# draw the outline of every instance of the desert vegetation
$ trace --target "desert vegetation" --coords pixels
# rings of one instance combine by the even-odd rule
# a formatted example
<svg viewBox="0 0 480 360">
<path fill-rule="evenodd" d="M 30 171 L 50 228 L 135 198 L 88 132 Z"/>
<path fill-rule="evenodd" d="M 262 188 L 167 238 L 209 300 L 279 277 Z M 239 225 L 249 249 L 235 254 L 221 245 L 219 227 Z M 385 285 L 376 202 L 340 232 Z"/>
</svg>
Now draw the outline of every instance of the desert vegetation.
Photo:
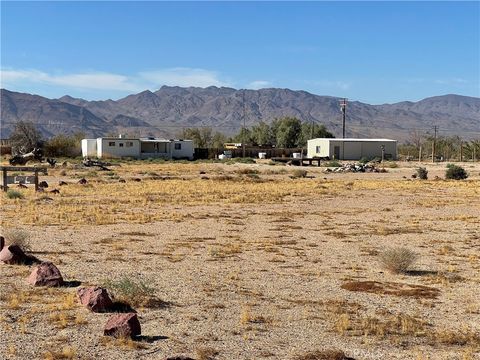
<svg viewBox="0 0 480 360">
<path fill-rule="evenodd" d="M 69 285 L 56 288 L 32 287 L 25 282 L 34 265 L 0 265 L 3 276 L 0 282 L 0 326 L 3 335 L 0 352 L 4 358 L 102 358 L 109 359 L 160 358 L 183 354 L 195 359 L 325 359 L 335 358 L 374 359 L 475 359 L 480 348 L 480 305 L 478 298 L 480 259 L 478 251 L 480 213 L 479 170 L 478 164 L 462 164 L 470 176 L 462 181 L 445 180 L 445 165 L 422 164 L 432 180 L 419 181 L 411 178 L 418 164 L 399 163 L 384 173 L 327 173 L 325 168 L 301 168 L 269 165 L 268 161 L 256 163 L 174 162 L 115 162 L 109 171 L 87 169 L 68 159 L 68 164 L 49 170 L 49 175 L 41 178 L 50 186 L 38 194 L 31 188 L 11 188 L 23 195 L 14 199 L 2 194 L 2 232 L 7 244 L 17 244 L 39 259 L 55 263 Z M 135 308 L 142 327 L 142 337 L 104 337 L 101 329 L 111 314 L 89 312 L 77 301 L 77 282 L 84 286 L 104 286 L 115 301 Z"/>
</svg>

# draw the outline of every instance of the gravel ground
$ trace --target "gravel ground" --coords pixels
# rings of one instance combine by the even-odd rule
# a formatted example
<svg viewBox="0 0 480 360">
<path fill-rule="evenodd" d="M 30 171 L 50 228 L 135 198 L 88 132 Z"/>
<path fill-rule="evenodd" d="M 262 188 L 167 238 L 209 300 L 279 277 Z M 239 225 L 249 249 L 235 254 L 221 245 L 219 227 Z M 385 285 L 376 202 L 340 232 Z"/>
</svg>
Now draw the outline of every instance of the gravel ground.
<svg viewBox="0 0 480 360">
<path fill-rule="evenodd" d="M 141 224 L 22 226 L 30 232 L 32 253 L 40 259 L 53 261 L 67 280 L 97 285 L 124 275 L 143 280 L 155 289 L 157 297 L 166 302 L 166 307 L 137 307 L 144 337 L 137 342 L 116 342 L 103 338 L 102 330 L 110 314 L 91 314 L 74 300 L 75 288 L 41 289 L 29 287 L 25 280 L 31 267 L 1 265 L 0 292 L 0 357 L 8 359 L 71 358 L 88 359 L 161 359 L 167 356 L 183 354 L 199 359 L 293 359 L 314 350 L 337 349 L 356 359 L 479 359 L 480 335 L 480 165 L 465 164 L 471 175 L 467 182 L 421 181 L 409 178 L 416 164 L 402 164 L 385 174 L 362 173 L 326 174 L 320 168 L 307 168 L 312 178 L 293 180 L 284 175 L 283 181 L 318 182 L 320 192 L 300 197 L 293 192 L 279 203 L 215 203 L 195 205 L 165 204 L 164 209 L 179 214 L 178 218 Z M 427 286 L 439 290 L 438 298 L 428 298 L 345 290 L 341 286 L 350 280 Z M 379 254 L 391 247 L 408 247 L 420 256 L 409 274 L 391 274 L 379 263 Z M 214 164 L 204 167 L 207 174 L 220 169 L 228 173 L 247 166 L 262 170 L 273 167 L 265 165 L 247 165 L 229 166 Z M 428 165 L 430 178 L 443 177 L 445 165 Z M 389 319 L 415 319 L 420 325 L 392 325 Z M 334 191 L 321 191 L 325 182 L 334 183 Z M 1 200 L 5 211 L 17 205 Z M 468 333 L 469 340 L 457 339 L 461 333 Z M 60 314 L 66 314 L 65 323 L 58 319 Z M 58 181 L 57 177 L 49 177 L 48 182 Z M 368 321 L 378 324 L 367 328 Z"/>
</svg>

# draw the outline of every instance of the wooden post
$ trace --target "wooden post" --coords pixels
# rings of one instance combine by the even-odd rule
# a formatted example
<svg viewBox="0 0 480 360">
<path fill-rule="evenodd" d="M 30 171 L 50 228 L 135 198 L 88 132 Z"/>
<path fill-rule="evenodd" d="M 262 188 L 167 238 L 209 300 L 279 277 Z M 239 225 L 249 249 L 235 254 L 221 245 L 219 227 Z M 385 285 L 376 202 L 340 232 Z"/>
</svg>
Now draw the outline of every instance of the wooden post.
<svg viewBox="0 0 480 360">
<path fill-rule="evenodd" d="M 460 145 L 460 162 L 463 162 L 463 143 L 461 140 Z"/>
<path fill-rule="evenodd" d="M 422 147 L 420 144 L 419 151 L 419 156 L 418 161 L 421 162 L 422 158 Z"/>
<path fill-rule="evenodd" d="M 35 170 L 34 177 L 35 175 L 35 181 L 34 179 L 35 187 L 35 191 L 38 191 L 39 187 L 37 186 L 39 185 L 38 178 L 38 170 Z"/>
<path fill-rule="evenodd" d="M 4 167 L 3 172 L 3 191 L 7 192 L 7 171 Z"/>
</svg>

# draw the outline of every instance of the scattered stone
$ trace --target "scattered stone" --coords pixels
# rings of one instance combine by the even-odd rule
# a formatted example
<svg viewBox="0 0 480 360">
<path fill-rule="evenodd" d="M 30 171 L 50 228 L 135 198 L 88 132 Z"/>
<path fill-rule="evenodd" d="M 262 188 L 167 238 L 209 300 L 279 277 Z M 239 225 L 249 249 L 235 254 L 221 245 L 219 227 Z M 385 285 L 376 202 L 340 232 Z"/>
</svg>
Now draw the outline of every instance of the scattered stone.
<svg viewBox="0 0 480 360">
<path fill-rule="evenodd" d="M 180 355 L 176 356 L 166 357 L 162 360 L 196 360 L 188 356 L 183 355 Z"/>
<path fill-rule="evenodd" d="M 132 181 L 139 182 L 141 182 L 141 179 L 139 178 L 132 178 Z"/>
<path fill-rule="evenodd" d="M 2 250 L 5 244 L 5 240 L 3 236 L 0 236 L 0 251 Z"/>
<path fill-rule="evenodd" d="M 41 181 L 38 185 L 39 188 L 48 188 L 48 183 L 45 181 Z"/>
<path fill-rule="evenodd" d="M 61 193 L 60 192 L 58 189 L 54 189 L 50 191 L 50 193 L 57 194 Z"/>
<path fill-rule="evenodd" d="M 27 256 L 23 251 L 20 246 L 16 245 L 10 245 L 2 248 L 0 252 L 0 261 L 4 262 L 6 264 L 21 264 L 26 263 L 28 258 Z"/>
<path fill-rule="evenodd" d="M 22 183 L 19 183 L 18 186 L 20 188 L 29 188 L 27 186 Z"/>
<path fill-rule="evenodd" d="M 411 177 L 412 179 L 416 179 L 417 177 L 417 175 L 416 174 L 412 174 Z"/>
<path fill-rule="evenodd" d="M 93 312 L 105 312 L 109 311 L 112 307 L 113 303 L 106 289 L 97 286 L 95 287 L 81 288 L 77 290 L 77 294 L 80 300 L 81 304 L 85 306 Z"/>
<path fill-rule="evenodd" d="M 59 181 L 58 185 L 61 186 L 67 185 L 67 182 L 63 181 Z"/>
<path fill-rule="evenodd" d="M 39 192 L 44 192 L 44 188 L 42 187 L 38 187 L 36 191 Z"/>
<path fill-rule="evenodd" d="M 104 328 L 104 335 L 108 336 L 119 337 L 133 337 L 141 335 L 141 327 L 136 313 L 119 313 L 111 316 L 108 320 Z"/>
<path fill-rule="evenodd" d="M 62 167 L 67 167 L 68 166 L 68 162 L 66 161 L 65 160 L 62 164 Z"/>
<path fill-rule="evenodd" d="M 27 280 L 28 283 L 35 286 L 46 286 L 51 287 L 62 286 L 64 283 L 62 275 L 58 269 L 53 263 L 49 262 L 41 262 L 32 272 Z"/>
<path fill-rule="evenodd" d="M 88 181 L 84 178 L 83 178 L 79 180 L 78 183 L 84 185 L 88 183 Z"/>
<path fill-rule="evenodd" d="M 119 179 L 118 181 L 121 183 L 126 183 L 126 180 L 124 179 Z"/>
<path fill-rule="evenodd" d="M 206 174 L 206 172 L 202 170 L 202 171 L 199 172 L 200 175 Z"/>
</svg>

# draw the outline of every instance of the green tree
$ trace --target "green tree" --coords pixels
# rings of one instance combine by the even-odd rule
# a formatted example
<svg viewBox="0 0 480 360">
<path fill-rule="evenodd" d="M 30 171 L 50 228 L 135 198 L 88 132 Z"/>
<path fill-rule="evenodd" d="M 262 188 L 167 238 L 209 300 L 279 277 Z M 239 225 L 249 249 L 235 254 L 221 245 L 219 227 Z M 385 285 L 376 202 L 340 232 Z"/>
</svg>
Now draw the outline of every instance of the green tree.
<svg viewBox="0 0 480 360">
<path fill-rule="evenodd" d="M 306 147 L 308 139 L 319 138 L 334 138 L 333 134 L 329 132 L 323 124 L 319 124 L 308 122 L 303 122 L 301 126 L 301 133 L 298 139 L 297 147 Z M 312 130 L 313 127 L 313 132 Z"/>
<path fill-rule="evenodd" d="M 226 139 L 225 135 L 219 132 L 215 132 L 209 127 L 204 127 L 202 128 L 187 128 L 183 130 L 179 137 L 184 139 L 193 140 L 195 148 L 221 148 Z"/>
<path fill-rule="evenodd" d="M 247 128 L 241 128 L 240 132 L 232 138 L 233 142 L 249 144 L 252 143 L 254 143 L 251 130 Z"/>
<path fill-rule="evenodd" d="M 253 143 L 260 146 L 270 146 L 275 144 L 275 137 L 270 126 L 262 121 L 257 125 L 253 126 L 251 130 L 251 138 Z"/>
<path fill-rule="evenodd" d="M 282 148 L 293 148 L 298 146 L 298 142 L 301 132 L 301 122 L 299 119 L 292 117 L 287 117 L 280 119 L 276 119 L 272 125 L 274 132 L 276 140 L 276 146 Z"/>
</svg>

